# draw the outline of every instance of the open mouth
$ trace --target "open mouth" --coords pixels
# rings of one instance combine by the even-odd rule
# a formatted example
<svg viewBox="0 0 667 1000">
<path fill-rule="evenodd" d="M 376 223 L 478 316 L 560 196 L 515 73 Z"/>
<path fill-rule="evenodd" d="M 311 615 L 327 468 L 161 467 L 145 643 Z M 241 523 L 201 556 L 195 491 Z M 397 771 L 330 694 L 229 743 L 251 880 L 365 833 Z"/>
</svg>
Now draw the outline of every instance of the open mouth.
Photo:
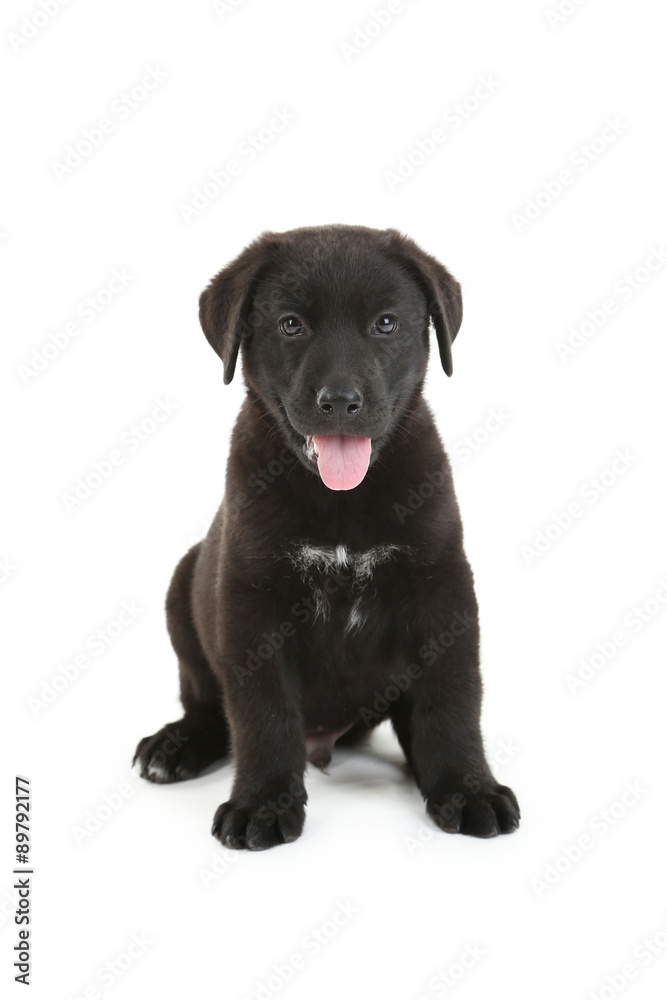
<svg viewBox="0 0 667 1000">
<path fill-rule="evenodd" d="M 369 466 L 371 455 L 372 438 L 337 433 L 310 435 L 306 437 L 303 450 L 309 461 L 316 465 L 322 481 L 330 489 L 339 491 L 353 489 L 361 483 L 365 476 Z"/>
</svg>

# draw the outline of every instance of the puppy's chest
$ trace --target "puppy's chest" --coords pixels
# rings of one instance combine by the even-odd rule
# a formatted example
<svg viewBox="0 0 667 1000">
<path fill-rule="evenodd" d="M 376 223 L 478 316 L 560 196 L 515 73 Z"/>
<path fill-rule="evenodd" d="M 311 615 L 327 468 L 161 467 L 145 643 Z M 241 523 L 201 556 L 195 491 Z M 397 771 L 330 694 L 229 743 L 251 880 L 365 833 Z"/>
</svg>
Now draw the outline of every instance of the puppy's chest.
<svg viewBox="0 0 667 1000">
<path fill-rule="evenodd" d="M 369 625 L 377 614 L 390 603 L 402 565 L 414 555 L 411 546 L 386 543 L 374 545 L 362 550 L 354 550 L 346 545 L 316 545 L 300 539 L 285 548 L 285 557 L 304 592 L 304 601 L 311 606 L 314 624 L 330 624 L 347 636 L 360 632 Z"/>
</svg>

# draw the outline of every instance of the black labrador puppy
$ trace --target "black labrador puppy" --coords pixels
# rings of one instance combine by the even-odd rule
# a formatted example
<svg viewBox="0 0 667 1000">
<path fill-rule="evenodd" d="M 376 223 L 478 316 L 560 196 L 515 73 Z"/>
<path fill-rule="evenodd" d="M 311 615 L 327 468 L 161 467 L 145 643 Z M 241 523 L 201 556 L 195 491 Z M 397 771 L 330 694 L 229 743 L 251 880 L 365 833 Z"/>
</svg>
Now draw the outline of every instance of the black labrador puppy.
<svg viewBox="0 0 667 1000">
<path fill-rule="evenodd" d="M 306 798 L 304 775 L 307 761 L 325 768 L 335 742 L 355 743 L 384 719 L 390 719 L 434 822 L 443 830 L 485 837 L 515 830 L 520 813 L 513 791 L 495 781 L 485 757 L 481 733 L 478 613 L 472 574 L 462 546 L 462 527 L 448 460 L 422 393 L 432 320 L 445 373 L 452 374 L 451 347 L 462 319 L 460 286 L 441 264 L 396 230 L 336 225 L 262 234 L 213 279 L 200 298 L 200 321 L 207 338 L 224 363 L 224 382 L 231 382 L 241 349 L 247 393 L 233 432 L 224 500 L 206 538 L 187 553 L 176 570 L 167 597 L 168 630 L 178 658 L 184 717 L 139 742 L 135 757 L 144 778 L 163 783 L 190 778 L 231 751 L 237 765 L 231 798 L 215 813 L 213 832 L 227 847 L 261 849 L 296 839 L 303 829 Z"/>
</svg>

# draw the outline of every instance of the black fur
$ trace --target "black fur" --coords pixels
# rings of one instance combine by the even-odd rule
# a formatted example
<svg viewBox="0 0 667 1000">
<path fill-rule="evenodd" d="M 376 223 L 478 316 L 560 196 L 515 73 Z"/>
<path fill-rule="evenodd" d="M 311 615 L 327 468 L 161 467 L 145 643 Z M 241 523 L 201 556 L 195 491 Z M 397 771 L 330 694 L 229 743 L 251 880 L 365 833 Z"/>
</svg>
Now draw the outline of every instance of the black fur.
<svg viewBox="0 0 667 1000">
<path fill-rule="evenodd" d="M 164 782 L 190 777 L 232 750 L 237 768 L 231 798 L 216 812 L 212 832 L 229 847 L 261 849 L 298 838 L 305 822 L 305 762 L 326 766 L 336 739 L 354 743 L 384 718 L 390 718 L 433 820 L 443 830 L 486 837 L 516 829 L 520 812 L 513 792 L 495 781 L 485 757 L 479 725 L 481 698 L 477 609 L 472 573 L 462 548 L 462 528 L 449 465 L 422 390 L 429 350 L 429 325 L 434 324 L 443 370 L 452 374 L 451 347 L 463 317 L 459 285 L 441 264 L 396 231 L 331 225 L 262 235 L 216 276 L 200 298 L 200 320 L 209 342 L 223 359 L 225 383 L 233 377 L 239 349 L 248 392 L 233 431 L 224 501 L 206 538 L 189 552 L 177 567 L 167 600 L 168 629 L 178 658 L 184 718 L 139 743 L 135 757 L 143 777 Z M 363 481 L 353 489 L 328 489 L 304 443 L 308 436 L 341 432 L 372 439 L 371 465 Z M 373 325 L 382 315 L 396 318 L 399 329 L 386 335 Z"/>
</svg>

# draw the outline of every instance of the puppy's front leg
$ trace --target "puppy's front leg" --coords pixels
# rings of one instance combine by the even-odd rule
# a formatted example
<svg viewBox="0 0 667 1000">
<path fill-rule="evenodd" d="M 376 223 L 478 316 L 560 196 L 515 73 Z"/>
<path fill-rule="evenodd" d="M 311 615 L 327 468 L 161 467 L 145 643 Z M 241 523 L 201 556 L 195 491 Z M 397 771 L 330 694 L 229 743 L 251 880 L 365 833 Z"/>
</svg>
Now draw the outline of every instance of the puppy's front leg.
<svg viewBox="0 0 667 1000">
<path fill-rule="evenodd" d="M 424 664 L 423 670 L 393 709 L 392 722 L 425 800 L 428 813 L 443 831 L 485 837 L 511 832 L 519 826 L 520 810 L 513 790 L 496 782 L 486 759 L 480 726 L 482 688 L 479 668 L 477 608 L 471 583 L 452 600 L 452 594 L 440 594 L 440 612 L 432 615 L 430 631 L 421 634 L 414 646 L 415 659 Z"/>
<path fill-rule="evenodd" d="M 304 783 L 306 760 L 305 740 L 295 687 L 288 681 L 285 657 L 276 651 L 255 670 L 226 668 L 224 680 L 225 710 L 229 721 L 236 767 L 235 779 L 230 800 L 219 807 L 213 820 L 212 833 L 229 848 L 259 850 L 296 840 L 304 828 L 306 796 Z M 226 662 L 237 665 L 245 661 L 250 644 L 246 640 L 227 649 L 244 650 L 243 660 L 227 658 Z"/>
</svg>

